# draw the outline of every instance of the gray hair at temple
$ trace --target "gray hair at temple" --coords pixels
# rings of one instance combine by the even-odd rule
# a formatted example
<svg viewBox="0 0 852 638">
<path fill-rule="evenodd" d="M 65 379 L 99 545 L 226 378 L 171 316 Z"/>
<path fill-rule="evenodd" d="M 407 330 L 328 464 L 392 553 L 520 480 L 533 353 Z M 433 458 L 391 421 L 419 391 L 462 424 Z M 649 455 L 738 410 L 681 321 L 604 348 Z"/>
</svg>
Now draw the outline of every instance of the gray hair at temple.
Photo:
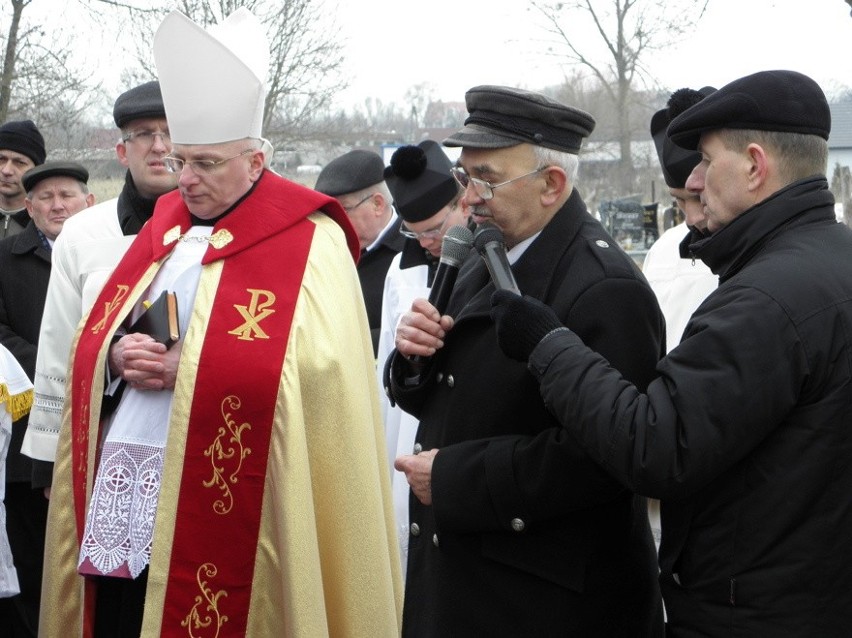
<svg viewBox="0 0 852 638">
<path fill-rule="evenodd" d="M 574 185 L 578 177 L 579 169 L 579 156 L 575 154 L 539 146 L 533 145 L 533 151 L 539 167 L 550 166 L 557 166 L 563 169 L 566 173 L 570 182 Z"/>
</svg>

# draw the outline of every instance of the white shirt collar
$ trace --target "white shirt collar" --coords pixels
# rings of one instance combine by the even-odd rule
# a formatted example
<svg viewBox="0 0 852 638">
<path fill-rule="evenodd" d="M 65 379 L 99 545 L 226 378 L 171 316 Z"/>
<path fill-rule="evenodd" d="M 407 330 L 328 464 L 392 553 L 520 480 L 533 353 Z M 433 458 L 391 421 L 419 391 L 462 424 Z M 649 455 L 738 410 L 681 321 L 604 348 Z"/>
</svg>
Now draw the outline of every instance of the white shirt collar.
<svg viewBox="0 0 852 638">
<path fill-rule="evenodd" d="M 507 251 L 507 258 L 511 266 L 519 259 L 534 240 L 540 235 L 541 231 L 539 231 L 532 236 L 522 241 Z"/>
<path fill-rule="evenodd" d="M 374 249 L 380 244 L 383 238 L 390 228 L 396 221 L 398 216 L 396 212 L 392 210 L 392 214 L 387 224 L 378 235 L 376 239 L 368 246 L 366 248 L 366 252 L 372 251 Z"/>
</svg>

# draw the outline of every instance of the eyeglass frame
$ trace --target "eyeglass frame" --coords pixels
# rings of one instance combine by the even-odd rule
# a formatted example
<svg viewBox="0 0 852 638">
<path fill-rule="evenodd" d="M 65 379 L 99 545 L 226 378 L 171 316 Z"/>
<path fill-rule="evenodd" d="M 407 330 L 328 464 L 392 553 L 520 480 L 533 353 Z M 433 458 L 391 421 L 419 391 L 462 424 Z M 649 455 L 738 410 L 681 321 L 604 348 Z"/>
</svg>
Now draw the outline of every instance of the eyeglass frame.
<svg viewBox="0 0 852 638">
<path fill-rule="evenodd" d="M 249 148 L 233 156 L 219 160 L 202 159 L 200 160 L 185 160 L 169 155 L 164 156 L 162 159 L 167 171 L 174 174 L 178 174 L 182 172 L 185 166 L 189 166 L 192 171 L 195 175 L 206 175 L 212 173 L 214 169 L 232 160 L 250 153 L 254 153 L 256 149 Z M 176 162 L 180 164 L 179 168 L 169 165 Z M 195 167 L 201 167 L 200 172 Z"/>
<path fill-rule="evenodd" d="M 461 187 L 466 190 L 470 184 L 474 184 L 474 190 L 481 199 L 487 201 L 492 199 L 494 189 L 511 183 L 530 176 L 550 168 L 549 164 L 548 166 L 543 166 L 524 174 L 497 184 L 492 184 L 485 180 L 468 175 L 463 168 L 457 166 L 451 167 L 451 172 L 454 178 Z M 478 191 L 477 186 L 487 189 L 483 192 Z M 467 179 L 467 183 L 463 182 Z"/>
<path fill-rule="evenodd" d="M 132 131 L 122 134 L 121 140 L 125 143 L 129 141 L 137 140 L 145 142 L 149 145 L 153 145 L 158 136 L 164 145 L 171 143 L 170 133 L 161 131 L 151 131 L 142 129 L 144 130 Z M 148 136 L 150 136 L 150 140 L 146 140 Z"/>
<path fill-rule="evenodd" d="M 399 232 L 402 235 L 407 238 L 417 240 L 423 239 L 430 240 L 435 239 L 443 233 L 453 209 L 450 209 L 439 226 L 419 232 L 411 231 L 405 227 L 404 223 L 400 225 Z"/>
<path fill-rule="evenodd" d="M 353 205 L 348 207 L 341 205 L 344 211 L 348 214 L 362 205 L 367 201 L 372 198 L 375 194 L 375 192 L 369 194 Z"/>
</svg>

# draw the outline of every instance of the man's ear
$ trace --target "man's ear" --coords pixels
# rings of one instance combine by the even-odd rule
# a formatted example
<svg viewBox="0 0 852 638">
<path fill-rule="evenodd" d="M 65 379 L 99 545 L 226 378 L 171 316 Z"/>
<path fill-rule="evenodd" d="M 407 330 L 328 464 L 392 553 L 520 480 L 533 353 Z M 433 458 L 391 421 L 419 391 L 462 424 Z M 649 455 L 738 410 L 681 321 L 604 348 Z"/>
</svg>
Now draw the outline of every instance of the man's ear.
<svg viewBox="0 0 852 638">
<path fill-rule="evenodd" d="M 559 200 L 570 186 L 567 175 L 562 167 L 554 166 L 550 166 L 542 171 L 542 175 L 545 185 L 541 193 L 541 201 L 543 206 L 551 206 Z"/>
<path fill-rule="evenodd" d="M 27 196 L 24 201 L 25 205 L 25 207 L 31 219 L 33 216 L 33 207 L 31 199 Z"/>
<path fill-rule="evenodd" d="M 756 143 L 752 143 L 747 146 L 746 153 L 749 161 L 748 180 L 748 187 L 750 191 L 759 190 L 765 185 L 770 175 L 770 169 L 771 159 L 764 148 Z"/>
<path fill-rule="evenodd" d="M 265 156 L 262 150 L 255 150 L 250 157 L 250 178 L 252 182 L 257 181 L 264 170 Z"/>
<path fill-rule="evenodd" d="M 385 212 L 387 208 L 388 203 L 384 195 L 379 191 L 375 191 L 371 196 L 371 204 L 373 207 L 374 213 L 376 217 L 381 217 Z"/>
<path fill-rule="evenodd" d="M 129 164 L 127 157 L 126 147 L 126 143 L 123 141 L 119 141 L 116 145 L 115 149 L 117 157 L 119 162 L 123 167 L 127 168 Z"/>
</svg>

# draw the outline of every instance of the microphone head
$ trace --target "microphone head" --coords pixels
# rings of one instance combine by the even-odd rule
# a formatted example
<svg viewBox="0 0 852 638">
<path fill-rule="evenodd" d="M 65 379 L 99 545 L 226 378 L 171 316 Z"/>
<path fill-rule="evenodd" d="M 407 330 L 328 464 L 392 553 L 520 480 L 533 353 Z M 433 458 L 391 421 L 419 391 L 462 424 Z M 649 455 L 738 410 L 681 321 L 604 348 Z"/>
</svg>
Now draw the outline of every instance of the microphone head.
<svg viewBox="0 0 852 638">
<path fill-rule="evenodd" d="M 479 225 L 473 237 L 473 242 L 476 249 L 481 254 L 488 245 L 493 243 L 504 244 L 504 237 L 502 231 L 494 224 L 486 221 Z"/>
<path fill-rule="evenodd" d="M 467 256 L 470 250 L 473 240 L 473 234 L 470 229 L 463 225 L 456 225 L 449 228 L 446 232 L 442 240 L 441 254 L 440 261 L 451 265 L 458 266 Z"/>
</svg>

